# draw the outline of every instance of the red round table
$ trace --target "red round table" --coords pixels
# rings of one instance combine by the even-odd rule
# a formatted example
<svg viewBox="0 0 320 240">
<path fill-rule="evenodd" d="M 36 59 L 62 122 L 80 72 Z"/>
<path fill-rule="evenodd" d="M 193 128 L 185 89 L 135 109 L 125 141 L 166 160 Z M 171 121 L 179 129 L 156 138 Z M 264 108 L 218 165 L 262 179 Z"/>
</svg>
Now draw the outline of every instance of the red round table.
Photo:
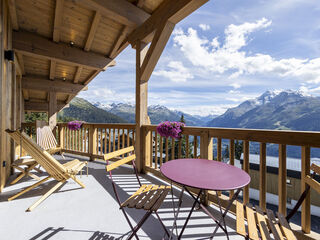
<svg viewBox="0 0 320 240">
<path fill-rule="evenodd" d="M 177 159 L 165 163 L 161 166 L 160 170 L 163 175 L 171 181 L 182 185 L 182 190 L 179 199 L 179 203 L 178 210 L 175 217 L 174 226 L 176 221 L 182 201 L 182 195 L 185 190 L 193 197 L 195 201 L 183 227 L 179 235 L 178 239 L 180 239 L 197 202 L 203 210 L 218 224 L 212 236 L 213 237 L 219 226 L 227 235 L 228 239 L 229 239 L 224 218 L 233 202 L 239 194 L 241 189 L 250 183 L 250 176 L 243 170 L 234 166 L 221 162 L 204 159 Z M 206 190 L 216 191 L 217 198 L 221 214 L 220 222 L 216 220 L 199 200 L 200 195 Z M 217 191 L 229 191 L 232 190 L 237 190 L 230 201 L 223 214 L 221 206 L 218 196 Z M 191 187 L 200 189 L 200 190 L 196 198 L 186 187 Z M 224 229 L 221 223 L 222 221 L 224 224 Z"/>
</svg>

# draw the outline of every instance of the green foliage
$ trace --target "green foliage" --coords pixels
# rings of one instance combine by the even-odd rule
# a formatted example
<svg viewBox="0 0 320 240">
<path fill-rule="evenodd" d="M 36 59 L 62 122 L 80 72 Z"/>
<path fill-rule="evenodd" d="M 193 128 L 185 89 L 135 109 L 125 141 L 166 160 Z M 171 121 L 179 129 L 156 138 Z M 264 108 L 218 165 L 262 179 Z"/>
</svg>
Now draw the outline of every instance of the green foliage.
<svg viewBox="0 0 320 240">
<path fill-rule="evenodd" d="M 25 120 L 27 123 L 31 122 L 35 122 L 37 120 L 41 120 L 48 121 L 48 118 L 47 113 L 45 113 L 33 112 L 29 114 L 25 114 Z"/>
<path fill-rule="evenodd" d="M 236 140 L 235 143 L 235 158 L 239 160 L 240 160 L 241 156 L 241 155 L 243 152 L 243 142 L 241 141 Z"/>
</svg>

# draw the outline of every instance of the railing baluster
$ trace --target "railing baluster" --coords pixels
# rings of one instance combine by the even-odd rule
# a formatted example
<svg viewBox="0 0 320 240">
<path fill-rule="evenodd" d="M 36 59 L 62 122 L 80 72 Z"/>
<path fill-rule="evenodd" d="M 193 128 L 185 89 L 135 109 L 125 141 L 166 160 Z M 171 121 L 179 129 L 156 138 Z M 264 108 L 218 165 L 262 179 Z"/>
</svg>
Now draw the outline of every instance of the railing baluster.
<svg viewBox="0 0 320 240">
<path fill-rule="evenodd" d="M 247 141 L 243 141 L 243 170 L 249 173 L 249 141 L 245 140 Z M 245 204 L 249 202 L 249 185 L 248 185 L 244 188 L 243 193 L 243 201 Z"/>
<path fill-rule="evenodd" d="M 259 184 L 259 205 L 265 212 L 266 208 L 266 195 L 267 189 L 266 191 L 267 186 L 266 175 L 267 170 L 266 163 L 266 143 L 260 143 L 260 160 L 259 179 L 260 179 Z"/>
<path fill-rule="evenodd" d="M 279 145 L 279 167 L 278 172 L 279 170 L 278 181 L 278 190 L 279 204 L 278 211 L 284 215 L 286 215 L 286 198 L 287 194 L 286 183 L 287 176 L 286 171 L 286 145 L 280 144 Z"/>
<path fill-rule="evenodd" d="M 222 159 L 222 142 L 221 138 L 217 138 L 217 161 L 221 161 Z"/>
<path fill-rule="evenodd" d="M 113 128 L 113 148 L 112 146 L 113 150 L 113 151 L 117 150 L 115 148 L 115 134 L 116 130 L 117 129 Z"/>
<path fill-rule="evenodd" d="M 194 150 L 193 148 L 194 154 L 193 153 L 195 159 L 196 157 L 197 159 L 197 137 L 198 136 L 194 135 Z"/>
<path fill-rule="evenodd" d="M 173 137 L 171 140 L 171 160 L 175 159 L 175 140 Z"/>
<path fill-rule="evenodd" d="M 229 163 L 230 165 L 234 165 L 235 155 L 235 149 L 234 140 L 232 139 L 230 139 L 229 144 Z M 231 199 L 233 197 L 234 193 L 234 191 L 230 191 L 229 198 Z"/>
<path fill-rule="evenodd" d="M 154 131 L 150 130 L 150 167 L 152 167 L 153 161 L 153 132 Z"/>
<path fill-rule="evenodd" d="M 160 146 L 160 168 L 162 166 L 163 160 L 163 138 L 164 137 L 160 136 L 160 144 L 159 142 Z"/>
<path fill-rule="evenodd" d="M 165 153 L 166 157 L 165 155 L 165 161 L 168 162 L 169 158 L 168 154 L 169 156 L 168 151 L 168 137 L 166 137 L 165 140 Z"/>
<path fill-rule="evenodd" d="M 186 153 L 186 158 L 189 158 L 189 135 L 186 135 L 186 151 L 185 149 Z"/>
<path fill-rule="evenodd" d="M 155 133 L 155 169 L 158 169 L 158 135 L 156 130 Z"/>
<path fill-rule="evenodd" d="M 303 203 L 302 202 L 301 213 L 301 223 L 302 231 L 306 233 L 310 233 L 311 227 L 311 206 L 310 191 L 309 191 Z M 310 174 L 310 147 L 304 146 L 302 148 L 301 169 L 301 193 L 306 189 L 307 185 L 305 182 L 305 177 Z"/>
</svg>

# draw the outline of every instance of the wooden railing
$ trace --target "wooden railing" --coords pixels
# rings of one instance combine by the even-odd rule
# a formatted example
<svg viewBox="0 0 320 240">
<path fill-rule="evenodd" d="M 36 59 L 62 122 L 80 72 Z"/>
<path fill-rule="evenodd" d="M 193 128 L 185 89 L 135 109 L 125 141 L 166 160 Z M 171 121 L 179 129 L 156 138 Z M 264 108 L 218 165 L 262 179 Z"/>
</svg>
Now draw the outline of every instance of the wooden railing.
<svg viewBox="0 0 320 240">
<path fill-rule="evenodd" d="M 278 211 L 286 215 L 287 193 L 287 179 L 286 154 L 288 145 L 301 146 L 301 193 L 305 190 L 306 184 L 303 180 L 305 175 L 310 173 L 310 147 L 320 148 L 320 132 L 277 131 L 271 130 L 258 130 L 236 129 L 185 127 L 183 130 L 182 138 L 178 140 L 162 137 L 157 134 L 155 125 L 143 126 L 143 130 L 145 139 L 144 160 L 144 171 L 153 173 L 160 177 L 159 168 L 164 162 L 177 158 L 197 158 L 214 159 L 218 161 L 222 161 L 222 142 L 227 143 L 229 164 L 235 165 L 235 141 L 240 140 L 243 145 L 243 160 L 242 169 L 249 173 L 249 163 L 250 143 L 253 142 L 260 145 L 259 191 L 259 204 L 261 208 L 266 209 L 267 179 L 266 152 L 267 143 L 278 144 L 279 159 L 278 180 Z M 302 205 L 301 216 L 301 225 L 304 232 L 309 233 L 311 228 L 310 201 L 310 192 Z M 249 202 L 249 185 L 243 190 L 243 203 Z M 232 191 L 228 196 L 220 195 L 222 201 L 226 201 L 228 198 L 232 198 Z M 215 201 L 215 197 L 210 191 L 207 198 L 211 201 Z"/>
<path fill-rule="evenodd" d="M 36 138 L 36 124 L 35 122 L 31 122 L 29 123 L 23 123 L 22 122 L 21 127 L 25 133 L 26 133 L 32 138 L 35 140 Z"/>
<path fill-rule="evenodd" d="M 135 124 L 88 124 L 86 123 L 82 125 L 81 129 L 77 130 L 69 130 L 66 123 L 58 123 L 57 128 L 59 138 L 57 139 L 61 147 L 67 152 L 81 155 L 88 156 L 92 159 L 97 158 L 101 158 L 104 154 L 129 146 L 134 144 L 135 134 Z"/>
</svg>

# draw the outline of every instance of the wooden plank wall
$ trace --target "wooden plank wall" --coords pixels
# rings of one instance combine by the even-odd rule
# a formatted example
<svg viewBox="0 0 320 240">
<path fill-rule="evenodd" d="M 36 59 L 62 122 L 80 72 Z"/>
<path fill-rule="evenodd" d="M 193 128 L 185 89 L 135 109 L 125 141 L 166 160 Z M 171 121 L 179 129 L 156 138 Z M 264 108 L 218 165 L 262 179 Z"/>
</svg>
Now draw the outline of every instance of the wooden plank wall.
<svg viewBox="0 0 320 240">
<path fill-rule="evenodd" d="M 16 68 L 13 63 L 9 62 L 4 59 L 4 50 L 12 50 L 12 26 L 10 20 L 8 8 L 6 0 L 0 0 L 0 71 L 1 76 L 0 83 L 0 101 L 1 105 L 0 124 L 0 192 L 1 192 L 11 171 L 11 164 L 15 154 L 15 147 L 13 142 L 5 132 L 6 128 L 14 129 L 21 124 L 22 108 L 21 100 L 19 97 L 21 94 L 21 89 L 19 85 L 19 80 L 16 80 Z"/>
</svg>

